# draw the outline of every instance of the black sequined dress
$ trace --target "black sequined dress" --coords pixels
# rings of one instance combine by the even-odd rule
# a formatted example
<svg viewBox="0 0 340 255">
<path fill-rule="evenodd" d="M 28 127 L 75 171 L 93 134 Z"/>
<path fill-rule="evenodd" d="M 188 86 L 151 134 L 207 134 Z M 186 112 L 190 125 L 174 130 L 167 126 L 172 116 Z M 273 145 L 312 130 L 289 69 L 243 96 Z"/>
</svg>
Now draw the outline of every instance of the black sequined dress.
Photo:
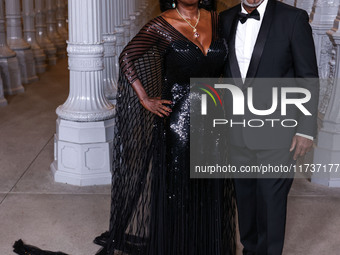
<svg viewBox="0 0 340 255">
<path fill-rule="evenodd" d="M 120 57 L 120 66 L 121 70 L 117 98 L 113 164 L 111 213 L 109 231 L 96 238 L 94 242 L 104 247 L 96 254 L 105 255 L 127 254 L 136 255 L 235 255 L 235 207 L 233 186 L 231 180 L 201 179 L 189 179 L 189 156 L 190 112 L 189 95 L 190 77 L 219 77 L 226 60 L 227 50 L 225 42 L 218 38 L 218 15 L 212 11 L 212 40 L 207 56 L 193 43 L 160 16 L 149 22 L 126 47 Z M 161 97 L 172 101 L 172 112 L 169 117 L 161 118 L 143 108 L 131 86 L 136 79 L 140 79 L 149 97 Z M 65 254 L 58 252 L 43 251 L 36 247 L 24 244 L 20 239 L 14 246 L 16 254 L 44 255 Z"/>
<path fill-rule="evenodd" d="M 189 156 L 190 110 L 189 97 L 191 77 L 219 77 L 225 64 L 227 49 L 225 42 L 218 38 L 218 15 L 212 11 L 212 41 L 208 52 L 205 56 L 200 48 L 188 39 L 160 16 L 147 23 L 123 51 L 120 57 L 121 72 L 117 100 L 117 119 L 114 149 L 110 232 L 101 236 L 104 248 L 99 254 L 113 254 L 164 255 L 222 255 L 235 254 L 235 236 L 233 188 L 231 180 L 189 179 Z M 161 97 L 172 101 L 172 113 L 163 119 L 149 112 L 142 107 L 131 86 L 136 79 L 140 79 L 149 97 Z"/>
</svg>

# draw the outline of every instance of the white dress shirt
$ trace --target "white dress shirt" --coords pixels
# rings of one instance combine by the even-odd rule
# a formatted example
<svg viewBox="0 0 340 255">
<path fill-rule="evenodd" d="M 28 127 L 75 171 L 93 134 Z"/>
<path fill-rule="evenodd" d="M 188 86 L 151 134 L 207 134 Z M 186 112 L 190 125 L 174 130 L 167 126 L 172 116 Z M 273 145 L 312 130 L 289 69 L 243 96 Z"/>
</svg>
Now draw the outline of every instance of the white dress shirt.
<svg viewBox="0 0 340 255">
<path fill-rule="evenodd" d="M 252 18 L 248 18 L 246 22 L 242 24 L 239 20 L 236 33 L 235 44 L 235 50 L 238 63 L 242 79 L 245 80 L 249 67 L 254 48 L 261 26 L 265 12 L 269 0 L 264 0 L 260 6 L 257 9 L 260 15 L 260 21 Z M 313 140 L 314 138 L 310 136 L 304 134 L 296 133 L 297 135 Z M 241 3 L 241 12 L 246 14 L 248 13 L 245 9 Z"/>
<path fill-rule="evenodd" d="M 248 19 L 243 25 L 239 20 L 236 33 L 235 44 L 236 55 L 238 62 L 242 78 L 245 79 L 246 77 L 252 55 L 254 48 L 260 29 L 266 8 L 268 0 L 264 0 L 263 2 L 257 9 L 260 15 L 260 20 L 256 20 L 252 18 L 248 18 Z M 247 14 L 248 12 L 244 8 L 241 3 L 241 8 L 242 8 L 241 12 Z"/>
</svg>

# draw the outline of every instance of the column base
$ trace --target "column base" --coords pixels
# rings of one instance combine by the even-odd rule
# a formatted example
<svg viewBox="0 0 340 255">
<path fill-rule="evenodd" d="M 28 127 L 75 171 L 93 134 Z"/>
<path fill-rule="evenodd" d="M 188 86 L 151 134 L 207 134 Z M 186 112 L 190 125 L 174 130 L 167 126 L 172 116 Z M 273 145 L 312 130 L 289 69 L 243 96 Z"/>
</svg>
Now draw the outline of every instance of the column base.
<svg viewBox="0 0 340 255">
<path fill-rule="evenodd" d="M 65 183 L 78 186 L 105 185 L 111 184 L 112 155 L 114 127 L 114 119 L 97 122 L 76 122 L 59 119 L 57 119 L 57 132 L 55 136 L 55 157 L 54 161 L 51 165 L 51 169 L 54 175 L 55 182 L 61 183 Z"/>
<path fill-rule="evenodd" d="M 1 77 L 0 78 L 0 107 L 7 106 L 7 101 L 5 97 L 4 98 L 3 83 Z"/>
<path fill-rule="evenodd" d="M 17 56 L 19 63 L 21 73 L 22 83 L 25 84 L 31 83 L 39 80 L 38 76 L 36 75 L 35 64 L 33 53 L 34 52 L 30 49 L 25 49 L 27 50 L 14 50 L 17 54 Z"/>
<path fill-rule="evenodd" d="M 76 186 L 84 186 L 105 185 L 110 185 L 112 181 L 111 180 L 111 172 L 110 174 L 106 173 L 89 175 L 84 175 L 80 176 L 80 175 L 67 172 L 59 171 L 57 169 L 57 165 L 58 165 L 57 161 L 55 161 L 51 164 L 50 168 L 54 175 L 54 178 L 55 182 L 60 183 L 68 184 Z"/>
<path fill-rule="evenodd" d="M 46 60 L 46 56 L 44 52 L 44 50 L 39 48 L 40 49 L 33 49 L 34 56 L 36 68 L 36 73 L 39 74 L 46 72 L 47 67 Z"/>
<path fill-rule="evenodd" d="M 1 58 L 0 61 L 0 66 L 4 75 L 2 76 L 4 93 L 6 95 L 13 95 L 21 93 L 25 92 L 24 91 L 24 87 L 22 86 L 22 82 L 20 73 L 20 69 L 17 57 L 15 55 L 14 57 L 6 58 Z"/>
<path fill-rule="evenodd" d="M 37 74 L 41 74 L 46 72 L 47 68 L 47 65 L 45 64 L 41 64 L 36 62 L 36 70 Z"/>
<path fill-rule="evenodd" d="M 48 59 L 48 65 L 51 66 L 55 66 L 57 63 L 57 57 L 55 56 L 50 56 L 49 54 Z"/>
<path fill-rule="evenodd" d="M 56 54 L 57 56 L 57 58 L 61 59 L 66 58 L 67 54 L 66 50 L 67 44 L 66 46 L 66 41 L 63 40 L 54 28 L 52 31 L 48 31 L 48 33 L 47 34 L 51 42 L 53 43 L 57 50 Z"/>
<path fill-rule="evenodd" d="M 53 43 L 48 39 L 46 32 L 46 28 L 39 28 L 39 27 L 36 29 L 40 29 L 37 34 L 36 37 L 37 37 L 37 41 L 41 48 L 43 49 L 47 59 L 48 65 L 52 66 L 56 65 L 57 61 L 57 55 L 56 57 L 57 51 L 57 50 Z"/>
<path fill-rule="evenodd" d="M 3 97 L 1 98 L 0 99 L 0 107 L 3 107 L 8 105 L 7 100 Z"/>
<path fill-rule="evenodd" d="M 63 24 L 58 24 L 58 30 L 57 30 L 60 35 L 65 41 L 68 40 L 68 32 L 66 28 L 65 28 Z"/>
<path fill-rule="evenodd" d="M 312 175 L 311 182 L 317 184 L 328 187 L 333 188 L 340 188 L 340 178 L 330 179 L 332 180 L 327 180 L 324 178 L 320 178 L 317 176 Z"/>
</svg>

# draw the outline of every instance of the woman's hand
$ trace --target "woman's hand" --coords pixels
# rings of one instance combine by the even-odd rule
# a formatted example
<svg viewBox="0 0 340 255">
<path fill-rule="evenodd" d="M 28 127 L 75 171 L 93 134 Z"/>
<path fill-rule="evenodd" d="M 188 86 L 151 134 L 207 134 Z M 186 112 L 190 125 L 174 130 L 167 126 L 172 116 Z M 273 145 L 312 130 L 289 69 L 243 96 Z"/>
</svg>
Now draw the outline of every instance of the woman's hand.
<svg viewBox="0 0 340 255">
<path fill-rule="evenodd" d="M 163 104 L 169 104 L 173 103 L 169 100 L 163 100 L 159 97 L 155 98 L 151 98 L 147 97 L 140 100 L 140 101 L 144 108 L 153 113 L 161 117 L 168 116 L 169 116 L 170 112 L 172 112 L 171 108 L 168 107 Z"/>
<path fill-rule="evenodd" d="M 140 80 L 138 78 L 132 85 L 132 86 L 136 93 L 140 101 L 144 108 L 153 113 L 161 117 L 168 116 L 172 109 L 162 104 L 171 104 L 173 103 L 169 100 L 163 100 L 159 97 L 154 98 L 150 98 L 147 94 Z"/>
</svg>

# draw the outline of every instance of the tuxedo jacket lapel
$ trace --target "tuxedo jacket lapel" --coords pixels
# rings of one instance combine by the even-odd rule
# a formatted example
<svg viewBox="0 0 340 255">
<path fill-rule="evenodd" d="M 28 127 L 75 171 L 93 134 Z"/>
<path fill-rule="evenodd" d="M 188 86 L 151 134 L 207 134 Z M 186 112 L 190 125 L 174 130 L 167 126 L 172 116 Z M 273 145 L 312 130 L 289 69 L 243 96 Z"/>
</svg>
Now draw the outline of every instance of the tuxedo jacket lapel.
<svg viewBox="0 0 340 255">
<path fill-rule="evenodd" d="M 242 88 L 243 84 L 241 79 L 241 75 L 236 54 L 235 45 L 236 37 L 236 33 L 239 20 L 238 18 L 238 14 L 241 10 L 241 5 L 239 5 L 239 10 L 237 11 L 232 24 L 230 33 L 229 46 L 229 52 L 228 56 L 229 60 L 229 65 L 232 76 L 236 85 Z"/>
<path fill-rule="evenodd" d="M 262 55 L 267 39 L 270 29 L 274 15 L 276 2 L 275 0 L 269 0 L 266 9 L 263 19 L 261 27 L 255 44 L 247 74 L 246 80 L 244 86 L 248 87 L 251 83 L 252 78 L 256 77 L 257 72 Z"/>
</svg>

